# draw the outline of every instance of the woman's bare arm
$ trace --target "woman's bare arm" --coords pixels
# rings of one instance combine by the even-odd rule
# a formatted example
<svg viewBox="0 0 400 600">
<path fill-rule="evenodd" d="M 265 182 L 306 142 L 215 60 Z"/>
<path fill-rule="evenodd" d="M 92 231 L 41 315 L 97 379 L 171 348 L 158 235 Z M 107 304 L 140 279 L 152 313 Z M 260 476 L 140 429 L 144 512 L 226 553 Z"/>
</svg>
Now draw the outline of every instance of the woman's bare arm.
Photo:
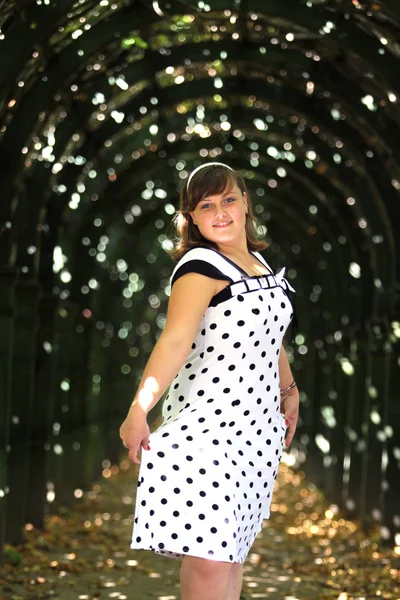
<svg viewBox="0 0 400 600">
<path fill-rule="evenodd" d="M 288 387 L 292 382 L 294 378 L 291 369 L 285 349 L 283 343 L 281 346 L 278 365 L 279 365 L 279 373 L 280 385 L 281 389 Z"/>
<path fill-rule="evenodd" d="M 286 448 L 289 446 L 295 433 L 299 416 L 299 391 L 297 387 L 294 387 L 288 392 L 280 397 L 280 406 L 281 412 L 285 417 L 287 429 L 286 434 Z M 286 352 L 282 343 L 279 361 L 280 388 L 283 389 L 289 386 L 292 382 L 294 378 L 291 370 Z"/>
<path fill-rule="evenodd" d="M 157 403 L 184 363 L 188 356 L 202 317 L 208 306 L 212 296 L 216 293 L 217 281 L 196 273 L 187 273 L 177 280 L 172 288 L 168 306 L 166 325 L 155 346 L 146 365 L 137 391 L 132 404 L 125 419 L 120 428 L 120 436 L 124 444 L 129 450 L 129 457 L 135 464 L 141 464 L 137 455 L 140 447 L 150 450 L 148 446 L 150 431 L 147 421 L 147 414 Z"/>
<path fill-rule="evenodd" d="M 188 356 L 202 317 L 216 289 L 216 280 L 197 273 L 187 273 L 178 279 L 173 286 L 168 306 L 166 325 L 153 350 L 145 367 L 141 381 L 132 404 L 147 414 L 156 404 L 181 368 Z"/>
</svg>

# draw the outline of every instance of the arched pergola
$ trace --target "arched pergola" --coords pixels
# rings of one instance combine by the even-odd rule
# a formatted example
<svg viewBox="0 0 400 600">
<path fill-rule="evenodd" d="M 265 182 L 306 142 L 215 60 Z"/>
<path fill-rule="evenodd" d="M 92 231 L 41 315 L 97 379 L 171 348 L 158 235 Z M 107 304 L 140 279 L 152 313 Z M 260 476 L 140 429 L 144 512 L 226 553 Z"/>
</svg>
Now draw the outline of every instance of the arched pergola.
<svg viewBox="0 0 400 600">
<path fill-rule="evenodd" d="M 163 326 L 173 264 L 165 251 L 174 243 L 170 223 L 177 208 L 178 191 L 192 169 L 204 161 L 217 159 L 226 162 L 246 176 L 256 211 L 270 244 L 267 253 L 275 269 L 286 265 L 288 278 L 295 287 L 300 329 L 295 339 L 287 341 L 287 351 L 301 391 L 302 412 L 293 461 L 306 469 L 311 479 L 351 516 L 382 524 L 382 539 L 393 540 L 400 533 L 397 501 L 400 458 L 400 437 L 396 383 L 399 366 L 399 282 L 400 170 L 399 53 L 400 7 L 395 0 L 375 1 L 341 0 L 235 0 L 199 2 L 168 0 L 25 0 L 0 3 L 0 263 L 0 392 L 5 409 L 1 415 L 0 482 L 3 540 L 20 541 L 22 522 L 41 524 L 48 500 L 46 483 L 61 480 L 67 467 L 62 455 L 49 459 L 57 434 L 123 415 L 150 350 Z M 26 476 L 20 477 L 21 456 Z"/>
</svg>

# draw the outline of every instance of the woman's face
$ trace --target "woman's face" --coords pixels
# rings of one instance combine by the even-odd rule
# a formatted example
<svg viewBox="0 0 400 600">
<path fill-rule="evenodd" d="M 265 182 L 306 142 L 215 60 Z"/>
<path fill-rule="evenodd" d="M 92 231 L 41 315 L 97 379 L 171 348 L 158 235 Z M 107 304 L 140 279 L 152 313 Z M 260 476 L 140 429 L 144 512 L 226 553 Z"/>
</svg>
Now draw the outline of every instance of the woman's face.
<svg viewBox="0 0 400 600">
<path fill-rule="evenodd" d="M 246 193 L 242 193 L 236 184 L 228 183 L 228 186 L 223 193 L 207 197 L 199 202 L 190 214 L 194 223 L 198 228 L 203 237 L 218 244 L 224 244 L 237 241 L 245 234 L 246 213 L 248 212 L 247 198 Z"/>
</svg>

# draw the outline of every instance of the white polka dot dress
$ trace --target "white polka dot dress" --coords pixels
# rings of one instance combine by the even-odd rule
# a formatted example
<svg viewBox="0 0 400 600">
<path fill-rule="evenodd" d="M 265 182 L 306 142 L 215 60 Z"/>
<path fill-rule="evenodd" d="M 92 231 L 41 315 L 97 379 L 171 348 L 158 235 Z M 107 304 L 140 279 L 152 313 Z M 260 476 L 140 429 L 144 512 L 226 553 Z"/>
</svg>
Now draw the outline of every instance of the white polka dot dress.
<svg viewBox="0 0 400 600">
<path fill-rule="evenodd" d="M 280 413 L 280 386 L 278 362 L 283 337 L 295 313 L 287 291 L 295 291 L 284 277 L 285 268 L 274 274 L 258 251 L 252 254 L 270 270 L 270 275 L 250 277 L 236 265 L 216 250 L 199 247 L 188 251 L 176 266 L 171 278 L 172 285 L 182 274 L 195 271 L 217 279 L 229 281 L 229 286 L 213 297 L 202 318 L 188 358 L 171 385 L 162 407 L 163 423 L 149 437 L 151 450 L 141 452 L 131 549 L 147 549 L 177 559 L 190 555 L 218 561 L 243 563 L 262 526 L 262 519 L 269 518 L 272 493 L 282 452 L 286 428 L 284 416 Z"/>
</svg>

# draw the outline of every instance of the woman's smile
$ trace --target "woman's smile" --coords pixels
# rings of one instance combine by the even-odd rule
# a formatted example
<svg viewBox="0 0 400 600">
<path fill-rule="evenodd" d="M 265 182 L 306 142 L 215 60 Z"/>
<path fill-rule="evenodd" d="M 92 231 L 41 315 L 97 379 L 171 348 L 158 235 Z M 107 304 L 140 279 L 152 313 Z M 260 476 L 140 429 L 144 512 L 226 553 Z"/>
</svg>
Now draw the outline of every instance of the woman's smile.
<svg viewBox="0 0 400 600">
<path fill-rule="evenodd" d="M 225 222 L 218 223 L 214 225 L 214 227 L 221 228 L 226 228 L 230 226 L 231 223 L 232 225 L 232 221 L 223 221 Z"/>
</svg>

